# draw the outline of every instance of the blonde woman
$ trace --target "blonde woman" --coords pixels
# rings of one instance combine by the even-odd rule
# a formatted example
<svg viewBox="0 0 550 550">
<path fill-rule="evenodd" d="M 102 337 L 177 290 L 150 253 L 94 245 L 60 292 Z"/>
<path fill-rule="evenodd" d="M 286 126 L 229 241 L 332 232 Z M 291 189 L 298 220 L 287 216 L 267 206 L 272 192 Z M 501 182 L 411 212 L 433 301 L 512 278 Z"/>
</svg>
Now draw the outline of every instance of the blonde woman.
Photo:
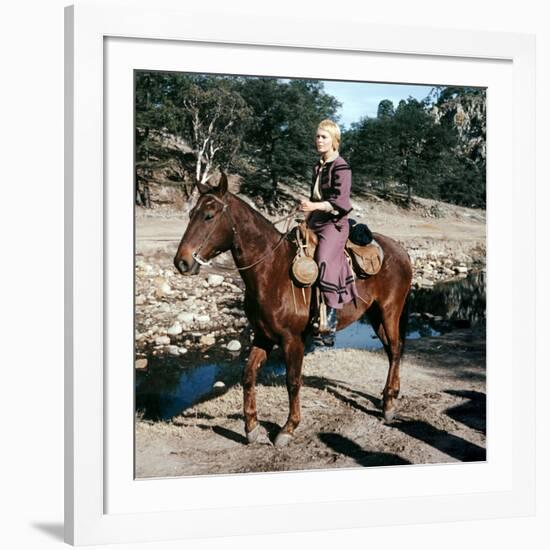
<svg viewBox="0 0 550 550">
<path fill-rule="evenodd" d="M 317 234 L 319 242 L 316 251 L 315 258 L 319 267 L 319 285 L 327 310 L 327 331 L 321 339 L 325 345 L 333 345 L 337 322 L 336 311 L 355 298 L 352 272 L 344 253 L 344 247 L 349 234 L 348 214 L 353 209 L 350 202 L 351 184 L 351 171 L 349 165 L 339 154 L 341 134 L 338 124 L 326 118 L 319 125 L 316 132 L 315 145 L 320 158 L 313 170 L 310 199 L 300 201 L 300 210 L 306 213 L 308 226 Z"/>
</svg>

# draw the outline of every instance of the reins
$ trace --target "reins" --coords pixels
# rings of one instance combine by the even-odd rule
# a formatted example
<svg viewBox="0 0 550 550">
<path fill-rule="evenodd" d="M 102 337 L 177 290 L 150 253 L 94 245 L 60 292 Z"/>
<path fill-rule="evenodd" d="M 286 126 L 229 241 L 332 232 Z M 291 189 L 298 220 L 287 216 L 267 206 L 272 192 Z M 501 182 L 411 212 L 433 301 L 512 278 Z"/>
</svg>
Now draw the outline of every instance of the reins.
<svg viewBox="0 0 550 550">
<path fill-rule="evenodd" d="M 237 270 L 241 271 L 249 269 L 257 265 L 274 252 L 283 242 L 290 232 L 290 219 L 295 215 L 298 210 L 298 206 L 296 205 L 288 215 L 273 222 L 273 226 L 287 219 L 287 225 L 285 231 L 281 236 L 276 245 L 256 261 L 249 265 L 240 267 L 236 266 Z M 192 253 L 192 257 L 201 265 L 211 265 L 211 261 L 206 260 L 200 256 L 200 252 L 216 228 L 222 217 L 218 215 L 217 219 L 209 232 L 197 249 Z M 229 218 L 232 230 L 236 239 L 238 233 L 236 227 L 233 217 L 227 203 L 214 195 L 209 195 L 215 200 L 222 204 L 222 211 L 217 214 L 226 214 Z"/>
<path fill-rule="evenodd" d="M 278 242 L 275 247 L 270 250 L 254 263 L 247 266 L 241 267 L 236 266 L 238 270 L 244 270 L 249 269 L 260 263 L 262 261 L 275 251 L 282 243 L 286 238 L 290 232 L 290 220 L 295 214 L 298 210 L 298 207 L 295 207 L 288 215 L 272 223 L 275 225 L 282 221 L 287 220 L 287 225 L 285 231 L 281 236 Z M 236 236 L 236 230 L 235 233 Z"/>
</svg>

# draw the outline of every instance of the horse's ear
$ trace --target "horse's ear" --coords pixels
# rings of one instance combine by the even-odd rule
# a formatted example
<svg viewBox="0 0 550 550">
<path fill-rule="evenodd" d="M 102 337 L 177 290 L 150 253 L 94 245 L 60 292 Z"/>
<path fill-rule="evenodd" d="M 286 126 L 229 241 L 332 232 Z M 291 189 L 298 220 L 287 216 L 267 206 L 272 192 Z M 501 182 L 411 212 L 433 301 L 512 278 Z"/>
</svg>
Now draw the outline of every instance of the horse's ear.
<svg viewBox="0 0 550 550">
<path fill-rule="evenodd" d="M 227 191 L 228 187 L 228 181 L 227 176 L 223 170 L 221 170 L 221 176 L 218 185 L 215 189 L 216 194 L 220 196 L 220 197 L 224 195 Z"/>
<path fill-rule="evenodd" d="M 200 194 L 204 194 L 210 191 L 211 191 L 211 187 L 198 181 L 197 180 L 196 185 L 197 187 L 200 193 Z"/>
</svg>

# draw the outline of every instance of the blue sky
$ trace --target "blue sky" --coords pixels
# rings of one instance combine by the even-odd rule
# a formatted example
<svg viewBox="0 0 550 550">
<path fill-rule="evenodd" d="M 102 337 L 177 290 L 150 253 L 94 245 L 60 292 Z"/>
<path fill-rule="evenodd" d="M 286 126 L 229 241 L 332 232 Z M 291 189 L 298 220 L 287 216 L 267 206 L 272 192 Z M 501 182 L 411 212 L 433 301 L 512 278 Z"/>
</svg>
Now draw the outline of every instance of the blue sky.
<svg viewBox="0 0 550 550">
<path fill-rule="evenodd" d="M 339 111 L 341 126 L 349 128 L 352 122 L 357 122 L 363 116 L 376 117 L 379 102 L 384 99 L 391 99 L 396 107 L 401 99 L 406 99 L 410 96 L 420 100 L 425 98 L 432 91 L 432 86 L 404 84 L 369 83 L 357 82 L 323 81 L 326 92 L 335 97 L 341 102 L 342 106 Z"/>
</svg>

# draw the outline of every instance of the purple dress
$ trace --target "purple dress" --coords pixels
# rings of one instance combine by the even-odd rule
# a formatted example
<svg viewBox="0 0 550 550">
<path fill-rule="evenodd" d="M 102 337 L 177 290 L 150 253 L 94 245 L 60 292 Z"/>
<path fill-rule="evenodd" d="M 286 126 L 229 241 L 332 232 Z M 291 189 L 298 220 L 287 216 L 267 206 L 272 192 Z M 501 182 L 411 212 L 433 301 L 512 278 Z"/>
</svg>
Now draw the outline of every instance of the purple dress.
<svg viewBox="0 0 550 550">
<path fill-rule="evenodd" d="M 333 207 L 333 212 L 313 211 L 308 220 L 308 225 L 318 236 L 319 243 L 316 250 L 315 257 L 319 267 L 319 286 L 326 304 L 332 308 L 339 309 L 356 297 L 353 274 L 344 252 L 344 247 L 349 234 L 348 213 L 353 209 L 350 202 L 351 182 L 351 169 L 342 157 L 338 156 L 334 160 L 327 162 L 323 165 L 319 161 L 315 166 L 313 172 L 310 200 L 314 202 L 319 201 L 328 201 Z M 322 199 L 314 196 L 315 182 L 322 167 L 322 172 L 319 178 L 319 190 Z"/>
</svg>

